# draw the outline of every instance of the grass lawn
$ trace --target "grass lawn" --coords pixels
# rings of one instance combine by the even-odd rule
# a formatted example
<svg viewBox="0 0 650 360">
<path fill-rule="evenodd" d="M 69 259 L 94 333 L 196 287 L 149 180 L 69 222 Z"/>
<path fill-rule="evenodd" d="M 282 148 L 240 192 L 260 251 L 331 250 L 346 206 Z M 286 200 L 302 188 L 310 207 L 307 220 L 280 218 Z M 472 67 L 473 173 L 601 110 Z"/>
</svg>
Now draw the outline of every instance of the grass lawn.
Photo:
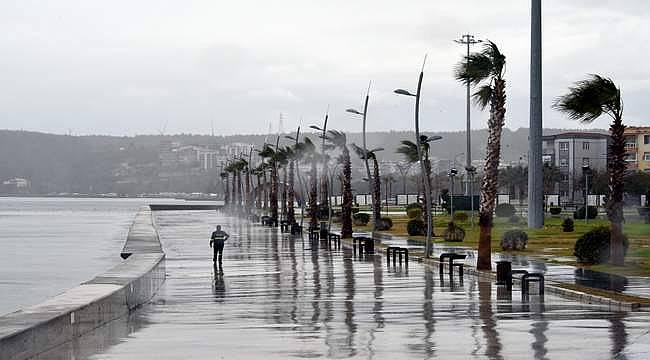
<svg viewBox="0 0 650 360">
<path fill-rule="evenodd" d="M 542 229 L 529 230 L 524 219 L 518 224 L 512 224 L 506 219 L 495 217 L 495 225 L 493 229 L 492 250 L 501 252 L 500 241 L 502 234 L 506 231 L 512 229 L 520 229 L 526 231 L 529 237 L 527 250 L 512 253 L 537 257 L 546 261 L 578 266 L 573 255 L 574 244 L 581 235 L 596 226 L 609 226 L 609 221 L 602 219 L 591 220 L 587 223 L 583 220 L 574 220 L 575 232 L 564 233 L 561 224 L 564 216 L 552 216 L 548 215 L 545 220 L 545 225 Z M 650 276 L 650 225 L 639 222 L 626 222 L 623 229 L 630 241 L 630 246 L 626 258 L 626 267 L 614 267 L 607 265 L 596 265 L 590 267 L 591 269 L 624 275 L 631 275 Z M 434 221 L 435 243 L 477 248 L 479 230 L 476 215 L 474 221 L 474 226 L 470 225 L 470 220 L 457 222 L 466 232 L 466 236 L 463 242 L 446 242 L 440 237 L 450 220 L 450 216 L 435 216 Z M 392 219 L 394 224 L 393 228 L 385 233 L 394 235 L 407 236 L 406 225 L 409 219 L 404 215 L 392 215 Z M 372 231 L 372 224 L 368 226 L 355 226 L 355 231 Z M 424 241 L 425 237 L 416 236 L 409 238 Z"/>
</svg>

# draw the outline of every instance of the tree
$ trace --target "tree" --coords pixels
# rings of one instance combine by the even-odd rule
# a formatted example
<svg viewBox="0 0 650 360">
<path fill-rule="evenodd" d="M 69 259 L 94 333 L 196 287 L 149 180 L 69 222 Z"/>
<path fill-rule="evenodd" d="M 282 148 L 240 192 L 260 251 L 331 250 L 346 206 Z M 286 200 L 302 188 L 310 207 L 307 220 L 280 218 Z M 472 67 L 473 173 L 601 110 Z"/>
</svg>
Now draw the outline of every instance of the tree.
<svg viewBox="0 0 650 360">
<path fill-rule="evenodd" d="M 271 186 L 269 198 L 270 204 L 270 216 L 274 223 L 278 223 L 278 201 L 279 181 L 278 170 L 279 164 L 282 160 L 282 154 L 278 150 L 271 147 L 270 145 L 266 144 L 259 154 L 262 158 L 267 159 L 271 172 Z"/>
<path fill-rule="evenodd" d="M 523 167 L 521 164 L 517 166 L 509 166 L 505 168 L 499 170 L 499 174 L 500 184 L 506 186 L 508 190 L 508 193 L 512 195 L 517 194 L 520 204 L 522 203 L 524 197 L 527 190 L 528 171 L 527 167 Z"/>
<path fill-rule="evenodd" d="M 342 213 L 341 217 L 342 223 L 341 234 L 343 238 L 352 237 L 352 205 L 353 203 L 351 185 L 351 163 L 349 150 L 347 146 L 347 138 L 345 133 L 335 130 L 329 130 L 326 138 L 332 147 L 340 149 L 342 153 L 339 160 L 343 167 L 342 172 L 343 172 L 341 180 L 342 184 Z"/>
<path fill-rule="evenodd" d="M 610 248 L 610 264 L 620 266 L 624 265 L 624 236 L 622 231 L 623 213 L 624 178 L 627 165 L 625 159 L 625 141 L 624 132 L 626 127 L 623 123 L 623 107 L 620 90 L 611 79 L 593 73 L 587 79 L 579 81 L 569 88 L 568 93 L 556 99 L 554 108 L 568 115 L 570 119 L 586 123 L 590 123 L 604 114 L 612 118 L 610 129 L 611 140 L 608 151 L 608 166 L 610 194 L 607 203 L 607 215 L 610 222 L 611 237 Z"/>
<path fill-rule="evenodd" d="M 456 67 L 455 76 L 458 81 L 475 86 L 479 86 L 478 90 L 472 95 L 476 105 L 483 109 L 490 105 L 490 115 L 488 121 L 488 136 L 486 152 L 486 160 L 481 188 L 481 199 L 479 211 L 479 224 L 480 228 L 478 250 L 477 269 L 491 270 L 491 245 L 493 222 L 493 215 L 495 207 L 498 185 L 498 169 L 500 160 L 501 134 L 505 121 L 505 104 L 506 100 L 504 72 L 506 58 L 499 50 L 496 44 L 488 40 L 484 46 L 481 52 L 473 53 L 465 57 Z"/>
<path fill-rule="evenodd" d="M 353 143 L 352 146 L 357 155 L 363 160 L 373 160 L 373 171 L 372 178 L 366 180 L 372 183 L 372 196 L 373 218 L 373 229 L 377 231 L 377 225 L 381 218 L 381 181 L 379 169 L 379 165 L 376 154 L 379 151 L 383 150 L 383 148 L 375 148 L 367 151 Z"/>
<path fill-rule="evenodd" d="M 562 175 L 559 168 L 554 165 L 550 163 L 544 163 L 543 172 L 543 179 L 544 191 L 546 194 L 550 194 L 554 193 L 555 189 L 555 185 L 562 180 Z"/>
</svg>

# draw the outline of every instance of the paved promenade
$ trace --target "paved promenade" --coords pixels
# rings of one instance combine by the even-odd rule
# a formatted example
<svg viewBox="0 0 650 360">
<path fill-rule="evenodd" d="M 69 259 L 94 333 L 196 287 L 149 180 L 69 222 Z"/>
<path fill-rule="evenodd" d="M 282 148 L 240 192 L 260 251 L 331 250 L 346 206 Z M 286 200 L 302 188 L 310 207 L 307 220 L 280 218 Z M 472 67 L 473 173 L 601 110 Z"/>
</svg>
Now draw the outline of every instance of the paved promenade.
<svg viewBox="0 0 650 360">
<path fill-rule="evenodd" d="M 48 354 L 49 358 L 74 359 L 244 359 L 333 358 L 420 359 L 424 358 L 459 359 L 645 359 L 650 351 L 650 312 L 610 312 L 599 306 L 582 304 L 547 295 L 543 302 L 536 296 L 523 303 L 517 287 L 510 297 L 492 284 L 467 275 L 462 283 L 457 278 L 452 286 L 446 273 L 442 282 L 437 271 L 412 262 L 408 268 L 388 268 L 383 256 L 355 259 L 349 249 L 331 251 L 311 247 L 307 240 L 294 240 L 271 229 L 209 211 L 188 212 L 171 211 L 156 213 L 156 221 L 167 258 L 167 280 L 151 304 L 144 306 L 130 316 L 98 330 L 70 345 Z M 232 235 L 225 248 L 223 276 L 213 274 L 208 238 L 215 224 L 220 224 Z"/>
</svg>

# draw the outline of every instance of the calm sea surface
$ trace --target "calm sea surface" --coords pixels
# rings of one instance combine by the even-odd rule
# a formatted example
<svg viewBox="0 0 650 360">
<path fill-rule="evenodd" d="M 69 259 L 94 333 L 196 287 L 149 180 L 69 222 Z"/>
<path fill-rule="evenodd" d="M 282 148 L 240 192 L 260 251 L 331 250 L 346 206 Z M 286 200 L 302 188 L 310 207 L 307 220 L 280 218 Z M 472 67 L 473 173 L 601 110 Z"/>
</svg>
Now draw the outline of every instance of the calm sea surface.
<svg viewBox="0 0 650 360">
<path fill-rule="evenodd" d="M 91 278 L 121 261 L 119 254 L 135 214 L 141 206 L 154 202 L 171 202 L 168 200 L 152 199 L 84 199 L 62 198 L 0 198 L 0 314 L 5 314 L 42 301 Z"/>
</svg>

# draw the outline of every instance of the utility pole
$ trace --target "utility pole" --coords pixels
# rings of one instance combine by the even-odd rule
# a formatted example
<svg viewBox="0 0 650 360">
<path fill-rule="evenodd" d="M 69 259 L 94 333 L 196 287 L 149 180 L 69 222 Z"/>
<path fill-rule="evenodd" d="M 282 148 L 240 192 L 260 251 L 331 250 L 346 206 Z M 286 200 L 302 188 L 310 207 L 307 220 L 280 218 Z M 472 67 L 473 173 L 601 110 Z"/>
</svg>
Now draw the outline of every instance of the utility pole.
<svg viewBox="0 0 650 360">
<path fill-rule="evenodd" d="M 530 109 L 529 132 L 529 147 L 528 192 L 528 228 L 541 228 L 544 223 L 543 198 L 544 194 L 543 181 L 542 136 L 542 63 L 541 24 L 541 0 L 532 0 L 531 13 L 531 55 L 530 78 Z"/>
<path fill-rule="evenodd" d="M 469 174 L 472 170 L 472 166 L 471 164 L 472 160 L 471 153 L 471 117 L 470 112 L 471 108 L 470 99 L 470 84 L 471 83 L 467 82 L 466 87 L 466 137 L 467 141 L 466 148 L 466 160 L 465 169 L 468 174 L 468 178 L 469 180 Z M 467 58 L 469 58 L 470 52 L 470 46 L 476 44 L 481 43 L 483 40 L 476 40 L 472 34 L 466 34 L 462 35 L 460 39 L 454 41 L 459 44 L 466 45 L 467 53 Z M 469 195 L 471 184 L 467 181 L 465 189 L 465 195 Z"/>
</svg>

